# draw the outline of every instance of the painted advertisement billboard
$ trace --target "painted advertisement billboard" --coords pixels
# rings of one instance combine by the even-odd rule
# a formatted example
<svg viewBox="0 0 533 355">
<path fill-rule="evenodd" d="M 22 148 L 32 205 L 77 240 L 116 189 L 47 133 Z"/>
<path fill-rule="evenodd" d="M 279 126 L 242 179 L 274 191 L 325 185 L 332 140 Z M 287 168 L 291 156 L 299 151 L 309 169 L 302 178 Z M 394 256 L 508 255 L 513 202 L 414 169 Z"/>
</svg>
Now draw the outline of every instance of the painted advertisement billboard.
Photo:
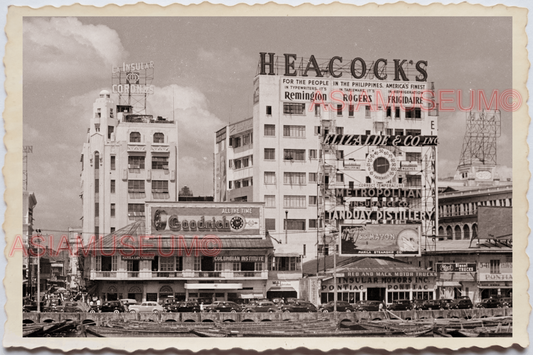
<svg viewBox="0 0 533 355">
<path fill-rule="evenodd" d="M 367 225 L 342 225 L 340 231 L 340 255 L 379 254 L 420 255 L 420 226 L 414 224 L 404 225 L 371 224 Z"/>
<path fill-rule="evenodd" d="M 262 206 L 255 204 L 208 203 L 147 203 L 147 233 L 154 235 L 192 236 L 213 235 L 221 238 L 226 237 L 251 236 L 264 237 L 264 230 L 262 223 L 263 215 Z"/>
</svg>

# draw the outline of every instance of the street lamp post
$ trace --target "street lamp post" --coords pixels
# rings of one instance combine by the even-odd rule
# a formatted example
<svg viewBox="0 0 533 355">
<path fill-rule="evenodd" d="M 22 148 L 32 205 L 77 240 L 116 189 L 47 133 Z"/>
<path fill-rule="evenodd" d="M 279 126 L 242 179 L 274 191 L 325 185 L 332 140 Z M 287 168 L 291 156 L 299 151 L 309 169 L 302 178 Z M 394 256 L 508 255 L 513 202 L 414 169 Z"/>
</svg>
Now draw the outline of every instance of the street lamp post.
<svg viewBox="0 0 533 355">
<path fill-rule="evenodd" d="M 285 214 L 285 244 L 289 243 L 288 242 L 288 212 L 286 209 Z"/>
</svg>

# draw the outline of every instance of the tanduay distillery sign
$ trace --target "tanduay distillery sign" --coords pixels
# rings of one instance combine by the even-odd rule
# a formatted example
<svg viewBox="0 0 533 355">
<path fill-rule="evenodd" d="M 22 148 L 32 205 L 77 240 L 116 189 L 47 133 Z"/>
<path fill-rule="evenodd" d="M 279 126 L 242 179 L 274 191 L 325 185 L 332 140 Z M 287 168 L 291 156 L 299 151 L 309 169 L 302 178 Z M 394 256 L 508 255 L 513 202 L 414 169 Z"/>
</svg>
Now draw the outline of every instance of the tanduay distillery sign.
<svg viewBox="0 0 533 355">
<path fill-rule="evenodd" d="M 264 228 L 261 223 L 263 216 L 263 205 L 256 203 L 216 203 L 208 202 L 204 203 L 168 202 L 150 202 L 146 204 L 147 216 L 147 234 L 155 236 L 202 236 L 209 235 L 219 237 L 257 236 L 264 237 Z"/>
</svg>

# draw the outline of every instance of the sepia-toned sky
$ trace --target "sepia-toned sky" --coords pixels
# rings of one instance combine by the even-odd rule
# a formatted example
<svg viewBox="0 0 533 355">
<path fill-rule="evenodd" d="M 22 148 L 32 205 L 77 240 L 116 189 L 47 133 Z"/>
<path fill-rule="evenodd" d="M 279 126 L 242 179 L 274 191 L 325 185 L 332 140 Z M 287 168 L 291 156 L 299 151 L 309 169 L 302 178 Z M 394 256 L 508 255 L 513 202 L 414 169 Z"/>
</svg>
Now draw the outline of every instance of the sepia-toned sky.
<svg viewBox="0 0 533 355">
<path fill-rule="evenodd" d="M 437 90 L 462 90 L 464 105 L 469 103 L 468 90 L 483 90 L 489 98 L 494 89 L 501 92 L 511 87 L 511 20 L 506 18 L 281 18 L 28 18 L 24 19 L 23 70 L 24 95 L 23 99 L 24 145 L 33 145 L 33 153 L 29 157 L 29 190 L 35 192 L 38 203 L 34 214 L 36 227 L 53 234 L 81 225 L 80 174 L 81 170 L 80 155 L 92 110 L 92 105 L 101 89 L 111 89 L 111 67 L 123 63 L 155 61 L 155 94 L 149 97 L 148 114 L 176 117 L 179 127 L 179 186 L 188 185 L 196 195 L 212 195 L 213 133 L 227 123 L 252 117 L 252 84 L 257 68 L 259 52 L 290 53 L 306 58 L 312 54 L 319 58 L 343 57 L 345 62 L 359 56 L 369 62 L 381 58 L 391 59 L 428 60 L 428 81 L 434 82 Z M 466 113 L 455 110 L 440 113 L 439 121 L 439 177 L 452 176 L 458 164 L 465 131 Z M 504 179 L 511 177 L 511 113 L 502 111 L 502 132 L 498 144 L 499 175 Z M 457 100 L 455 94 L 446 94 L 453 99 Z"/>
</svg>

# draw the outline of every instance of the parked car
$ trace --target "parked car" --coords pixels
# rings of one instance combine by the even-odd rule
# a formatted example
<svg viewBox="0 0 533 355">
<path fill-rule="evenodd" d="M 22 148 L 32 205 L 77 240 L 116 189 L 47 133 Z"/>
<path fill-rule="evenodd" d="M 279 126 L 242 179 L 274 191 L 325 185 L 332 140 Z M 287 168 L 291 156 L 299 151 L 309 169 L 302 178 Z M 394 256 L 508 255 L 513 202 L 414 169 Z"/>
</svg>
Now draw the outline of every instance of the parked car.
<svg viewBox="0 0 533 355">
<path fill-rule="evenodd" d="M 177 302 L 171 302 L 165 305 L 166 311 L 169 312 L 189 312 L 193 313 L 200 312 L 201 310 L 200 305 L 195 301 L 179 301 Z"/>
<path fill-rule="evenodd" d="M 280 309 L 277 305 L 270 301 L 266 300 L 267 301 L 259 301 L 253 302 L 243 307 L 243 312 L 248 312 L 246 313 L 255 312 L 266 312 L 273 313 L 279 311 Z"/>
<path fill-rule="evenodd" d="M 428 300 L 416 299 L 411 301 L 411 305 L 413 310 L 417 310 L 421 309 L 422 305 Z"/>
<path fill-rule="evenodd" d="M 353 305 L 346 301 L 337 301 L 337 311 L 342 312 L 352 312 L 355 310 L 353 306 Z M 319 311 L 325 313 L 334 311 L 334 301 L 330 301 L 330 302 L 320 306 Z"/>
<path fill-rule="evenodd" d="M 85 303 L 74 302 L 66 301 L 63 306 L 63 312 L 86 312 L 89 308 L 87 304 Z"/>
<path fill-rule="evenodd" d="M 120 299 L 120 303 L 121 301 L 124 306 L 125 306 L 127 312 L 128 310 L 129 312 L 129 307 L 130 305 L 134 305 L 138 303 L 135 299 Z"/>
<path fill-rule="evenodd" d="M 204 307 L 205 312 L 233 312 L 233 313 L 242 311 L 242 307 L 234 302 L 230 301 L 216 301 L 211 304 Z"/>
<path fill-rule="evenodd" d="M 302 300 L 298 300 L 281 306 L 280 309 L 283 312 L 289 313 L 294 312 L 317 312 L 317 307 L 313 304 L 311 302 Z"/>
<path fill-rule="evenodd" d="M 355 309 L 357 311 L 379 311 L 380 306 L 381 302 L 379 301 L 373 301 L 363 300 L 365 301 L 360 301 L 356 304 Z"/>
<path fill-rule="evenodd" d="M 450 305 L 454 300 L 452 299 L 438 299 L 436 300 L 428 300 L 424 302 L 420 308 L 420 309 L 425 310 L 442 310 L 449 309 Z"/>
<path fill-rule="evenodd" d="M 146 301 L 148 302 L 143 302 L 139 305 L 133 305 L 129 306 L 129 311 L 130 313 L 151 312 L 156 313 L 161 312 L 165 312 L 164 308 L 156 302 L 150 301 Z"/>
<path fill-rule="evenodd" d="M 499 299 L 495 298 L 487 298 L 489 299 L 485 299 L 480 302 L 479 301 L 476 305 L 477 308 L 500 308 L 503 306 Z"/>
<path fill-rule="evenodd" d="M 104 303 L 100 308 L 100 312 L 106 312 L 121 313 L 126 312 L 126 308 L 122 302 L 117 300 L 115 301 L 109 301 Z"/>
<path fill-rule="evenodd" d="M 512 297 L 502 297 L 499 299 L 502 306 L 502 307 L 507 308 L 512 308 Z"/>
<path fill-rule="evenodd" d="M 387 309 L 397 311 L 401 311 L 410 310 L 412 307 L 412 305 L 410 301 L 408 300 L 396 300 L 387 306 Z"/>
<path fill-rule="evenodd" d="M 459 298 L 452 301 L 454 302 L 449 303 L 449 309 L 469 309 L 473 308 L 473 304 L 469 297 L 467 296 L 463 296 Z"/>
</svg>

